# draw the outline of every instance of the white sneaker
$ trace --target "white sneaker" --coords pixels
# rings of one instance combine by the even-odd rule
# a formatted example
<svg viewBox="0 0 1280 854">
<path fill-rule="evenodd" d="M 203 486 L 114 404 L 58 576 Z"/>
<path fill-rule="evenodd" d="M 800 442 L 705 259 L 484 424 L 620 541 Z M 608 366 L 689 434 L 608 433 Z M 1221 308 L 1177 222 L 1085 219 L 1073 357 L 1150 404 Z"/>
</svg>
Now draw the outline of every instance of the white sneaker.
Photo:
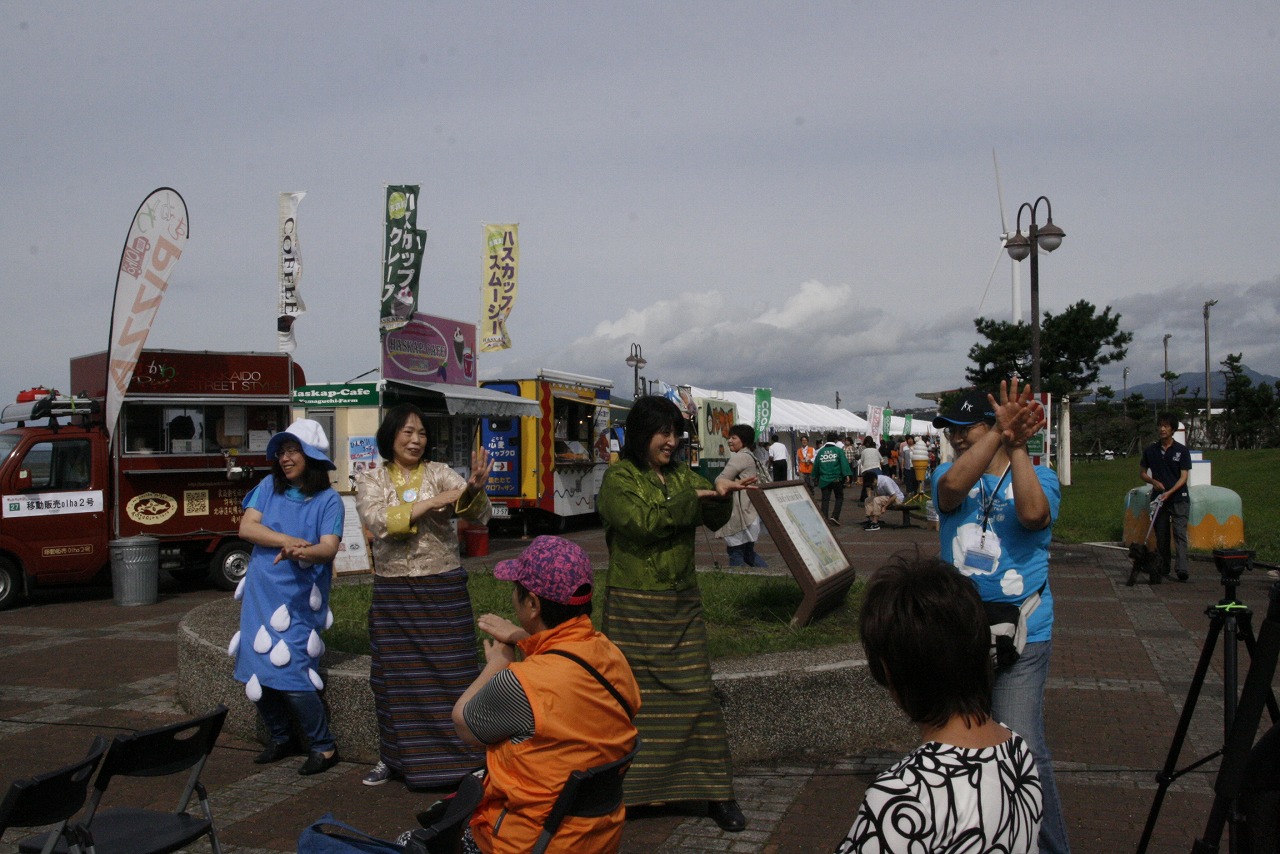
<svg viewBox="0 0 1280 854">
<path fill-rule="evenodd" d="M 362 783 L 367 786 L 376 786 L 381 785 L 388 781 L 394 774 L 393 770 L 384 762 L 380 760 L 372 769 L 371 771 L 362 778 Z"/>
</svg>

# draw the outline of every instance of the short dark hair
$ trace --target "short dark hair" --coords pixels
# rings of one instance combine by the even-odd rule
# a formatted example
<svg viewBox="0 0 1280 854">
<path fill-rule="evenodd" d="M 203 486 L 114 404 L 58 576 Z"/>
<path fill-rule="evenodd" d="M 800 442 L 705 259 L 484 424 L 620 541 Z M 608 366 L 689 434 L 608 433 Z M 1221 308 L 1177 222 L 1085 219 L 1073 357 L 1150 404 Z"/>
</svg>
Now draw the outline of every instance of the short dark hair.
<svg viewBox="0 0 1280 854">
<path fill-rule="evenodd" d="M 863 439 L 863 446 L 869 448 L 873 448 L 877 446 L 875 439 L 872 436 L 868 435 Z"/>
<path fill-rule="evenodd" d="M 676 404 L 666 397 L 655 395 L 645 395 L 636 399 L 627 417 L 625 430 L 626 440 L 622 453 L 623 458 L 630 460 L 638 469 L 648 469 L 648 449 L 654 435 L 669 428 L 678 435 L 684 432 L 684 416 Z"/>
<path fill-rule="evenodd" d="M 542 623 L 549 628 L 553 628 L 576 617 L 585 615 L 589 616 L 592 611 L 592 600 L 577 605 L 559 603 L 542 597 L 530 591 L 519 582 L 513 582 L 517 590 L 517 594 L 522 601 L 532 597 L 539 601 Z M 584 583 L 573 592 L 575 597 L 591 594 L 592 586 Z"/>
<path fill-rule="evenodd" d="M 305 467 L 296 485 L 300 492 L 307 496 L 314 495 L 330 487 L 329 470 L 324 464 L 308 456 L 304 453 Z M 284 474 L 278 458 L 271 458 L 271 468 L 273 479 L 273 489 L 276 494 L 282 494 L 293 485 Z M 302 446 L 298 442 L 287 439 L 280 446 L 284 447 L 291 444 Z"/>
<path fill-rule="evenodd" d="M 1157 425 L 1164 425 L 1168 426 L 1175 431 L 1179 428 L 1180 423 L 1178 417 L 1174 414 L 1169 412 L 1159 413 L 1157 420 Z"/>
<path fill-rule="evenodd" d="M 838 434 L 834 431 L 828 431 L 825 435 L 825 441 L 835 443 L 838 439 Z"/>
<path fill-rule="evenodd" d="M 866 585 L 860 618 L 861 638 L 873 679 L 890 689 L 898 703 L 913 721 L 940 727 L 958 714 L 971 726 L 982 724 L 990 717 L 994 674 L 990 653 L 990 631 L 981 600 L 974 585 L 949 564 L 936 557 L 923 557 L 917 552 L 901 552 L 874 573 Z"/>
<path fill-rule="evenodd" d="M 863 484 L 874 488 L 877 485 L 879 474 L 875 471 L 868 471 L 863 473 L 861 477 Z"/>
<path fill-rule="evenodd" d="M 748 424 L 734 424 L 729 428 L 728 432 L 730 436 L 735 436 L 740 439 L 744 446 L 748 448 L 752 447 L 755 443 L 755 431 L 754 427 Z"/>
<path fill-rule="evenodd" d="M 398 405 L 387 411 L 376 433 L 376 443 L 380 454 L 383 459 L 389 461 L 394 460 L 394 443 L 397 435 L 407 422 L 411 416 L 417 416 L 425 429 L 427 424 L 425 416 L 421 409 L 415 405 L 408 403 Z M 424 460 L 428 455 L 424 451 Z"/>
</svg>

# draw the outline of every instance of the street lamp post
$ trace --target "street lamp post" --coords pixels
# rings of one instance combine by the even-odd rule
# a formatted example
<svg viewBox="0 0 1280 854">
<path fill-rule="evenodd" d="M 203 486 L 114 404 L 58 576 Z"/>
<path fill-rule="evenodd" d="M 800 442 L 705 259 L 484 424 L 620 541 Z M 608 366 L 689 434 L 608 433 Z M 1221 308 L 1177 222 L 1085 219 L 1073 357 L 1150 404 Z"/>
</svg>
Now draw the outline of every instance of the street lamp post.
<svg viewBox="0 0 1280 854">
<path fill-rule="evenodd" d="M 633 396 L 638 399 L 642 395 L 641 384 L 639 373 L 642 368 L 646 366 L 647 362 L 643 357 L 640 345 L 637 343 L 632 343 L 630 353 L 625 362 L 628 366 L 633 368 L 634 374 L 634 383 Z"/>
<path fill-rule="evenodd" d="M 1122 373 L 1123 381 L 1122 404 L 1127 398 L 1127 378 L 1129 374 L 1129 367 L 1125 366 Z"/>
<path fill-rule="evenodd" d="M 1017 263 L 1030 255 L 1030 265 L 1032 392 L 1038 398 L 1041 392 L 1040 321 L 1039 298 L 1038 259 L 1039 249 L 1052 253 L 1061 243 L 1066 233 L 1053 223 L 1050 199 L 1041 195 L 1034 203 L 1024 203 L 1019 207 L 1014 235 L 1007 240 L 1006 247 L 1011 258 Z M 1035 217 L 1041 201 L 1046 205 L 1046 224 L 1040 228 Z M 1022 213 L 1024 209 L 1029 211 L 1029 233 L 1024 237 L 1021 228 Z"/>
<path fill-rule="evenodd" d="M 1168 359 L 1168 343 L 1172 334 L 1165 334 L 1163 339 L 1164 351 L 1164 386 L 1165 410 L 1168 411 L 1170 404 L 1170 385 Z"/>
<path fill-rule="evenodd" d="M 1211 413 L 1211 399 L 1209 339 L 1210 308 L 1219 302 L 1215 299 L 1204 303 L 1203 312 L 1204 324 L 1205 358 L 1204 362 L 1206 403 L 1204 429 L 1204 439 L 1207 447 L 1209 443 L 1209 428 Z"/>
</svg>

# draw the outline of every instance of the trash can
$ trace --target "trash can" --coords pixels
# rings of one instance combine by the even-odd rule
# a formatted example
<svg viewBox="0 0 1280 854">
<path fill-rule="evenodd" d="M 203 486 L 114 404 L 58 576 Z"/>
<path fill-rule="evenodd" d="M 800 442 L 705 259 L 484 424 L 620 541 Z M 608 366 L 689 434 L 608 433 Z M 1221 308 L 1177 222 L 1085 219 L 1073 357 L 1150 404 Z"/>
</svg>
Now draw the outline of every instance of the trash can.
<svg viewBox="0 0 1280 854">
<path fill-rule="evenodd" d="M 487 526 L 467 526 L 464 531 L 464 541 L 466 556 L 471 557 L 487 556 L 489 552 L 489 534 Z"/>
<path fill-rule="evenodd" d="M 147 536 L 134 536 L 110 541 L 109 546 L 114 603 L 119 606 L 131 606 L 155 604 L 158 599 L 159 555 L 159 539 Z"/>
</svg>

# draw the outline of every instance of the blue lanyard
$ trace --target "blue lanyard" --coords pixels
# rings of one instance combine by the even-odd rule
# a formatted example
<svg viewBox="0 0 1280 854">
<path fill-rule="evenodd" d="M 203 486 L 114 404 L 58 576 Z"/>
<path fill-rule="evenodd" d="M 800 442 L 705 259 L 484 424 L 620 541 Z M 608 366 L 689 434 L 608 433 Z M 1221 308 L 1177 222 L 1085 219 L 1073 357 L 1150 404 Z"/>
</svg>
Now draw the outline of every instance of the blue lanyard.
<svg viewBox="0 0 1280 854">
<path fill-rule="evenodd" d="M 982 514 L 982 532 L 985 535 L 988 526 L 990 514 L 1001 487 L 1012 466 L 1007 464 L 1006 467 L 999 479 L 995 488 L 992 493 L 990 500 L 987 500 L 984 479 L 986 475 L 985 473 L 979 478 L 979 485 L 981 494 Z"/>
</svg>

